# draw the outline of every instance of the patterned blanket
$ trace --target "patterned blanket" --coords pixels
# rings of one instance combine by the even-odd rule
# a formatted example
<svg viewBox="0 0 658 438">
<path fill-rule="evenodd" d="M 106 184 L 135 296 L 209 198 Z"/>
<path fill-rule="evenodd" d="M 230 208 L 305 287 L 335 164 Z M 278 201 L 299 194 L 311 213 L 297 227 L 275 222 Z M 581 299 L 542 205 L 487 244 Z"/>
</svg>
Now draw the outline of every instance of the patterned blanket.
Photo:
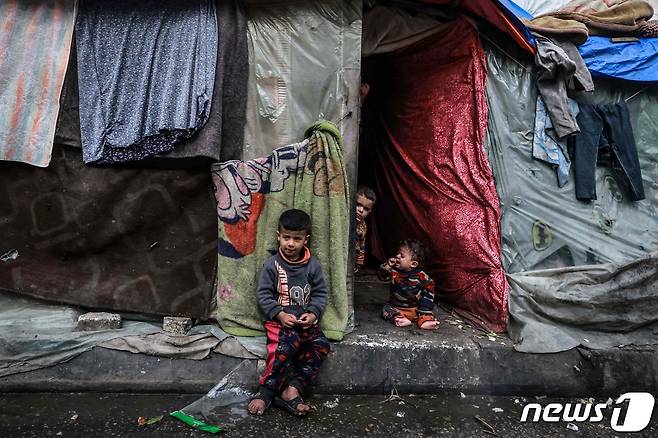
<svg viewBox="0 0 658 438">
<path fill-rule="evenodd" d="M 277 249 L 276 233 L 279 215 L 288 208 L 300 208 L 312 217 L 311 252 L 321 262 L 330 291 L 328 304 L 320 324 L 329 339 L 342 340 L 347 323 L 348 311 L 348 295 L 346 286 L 349 230 L 349 212 L 348 189 L 340 133 L 334 124 L 320 120 L 307 130 L 304 141 L 275 149 L 269 156 L 249 161 L 234 160 L 213 165 L 212 174 L 217 205 L 219 242 L 217 289 L 217 319 L 224 330 L 232 335 L 247 336 L 263 335 L 263 328 L 255 294 L 258 277 L 264 261 Z"/>
</svg>

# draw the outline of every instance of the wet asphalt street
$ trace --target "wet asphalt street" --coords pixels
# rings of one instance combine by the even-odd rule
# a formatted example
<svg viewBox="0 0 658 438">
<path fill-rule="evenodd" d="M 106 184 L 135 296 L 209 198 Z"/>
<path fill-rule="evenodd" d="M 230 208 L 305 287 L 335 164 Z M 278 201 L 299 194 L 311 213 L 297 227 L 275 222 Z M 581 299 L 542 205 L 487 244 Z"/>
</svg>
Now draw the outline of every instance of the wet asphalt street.
<svg viewBox="0 0 658 438">
<path fill-rule="evenodd" d="M 561 421 L 554 423 L 521 423 L 520 419 L 524 404 L 534 402 L 543 405 L 556 401 L 576 403 L 587 400 L 510 397 L 490 397 L 457 395 L 441 396 L 421 396 L 403 395 L 399 398 L 382 396 L 336 396 L 318 395 L 308 399 L 313 407 L 309 417 L 300 419 L 274 408 L 269 409 L 262 418 L 248 417 L 234 428 L 222 432 L 216 436 L 237 437 L 354 437 L 358 436 L 425 437 L 441 436 L 452 437 L 614 437 L 633 436 L 658 437 L 658 415 L 655 408 L 650 425 L 640 433 L 630 435 L 613 431 L 610 425 L 610 409 L 605 410 L 605 420 L 596 423 L 580 422 L 571 424 Z M 144 395 L 128 394 L 28 394 L 0 394 L 0 437 L 212 437 L 210 433 L 195 430 L 178 420 L 167 415 L 171 412 L 182 408 L 199 397 L 193 395 L 153 394 Z M 138 425 L 138 417 L 155 422 L 142 426 Z"/>
</svg>

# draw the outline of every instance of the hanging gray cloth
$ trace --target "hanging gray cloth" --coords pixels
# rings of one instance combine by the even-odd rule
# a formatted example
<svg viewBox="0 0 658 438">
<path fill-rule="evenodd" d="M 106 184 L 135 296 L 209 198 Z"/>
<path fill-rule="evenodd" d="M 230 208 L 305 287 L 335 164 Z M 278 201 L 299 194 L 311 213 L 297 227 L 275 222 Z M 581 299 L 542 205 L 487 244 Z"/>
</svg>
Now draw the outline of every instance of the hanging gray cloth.
<svg viewBox="0 0 658 438">
<path fill-rule="evenodd" d="M 249 59 L 247 41 L 247 19 L 241 0 L 217 0 L 216 5 L 219 37 L 215 80 L 211 111 L 206 125 L 188 140 L 184 141 L 173 150 L 161 157 L 175 158 L 192 157 L 206 157 L 216 161 L 220 161 L 220 153 L 223 161 L 240 158 L 244 141 L 244 130 L 246 122 L 247 90 L 249 74 Z"/>
<path fill-rule="evenodd" d="M 218 42 L 215 2 L 208 0 L 181 2 L 174 0 L 145 0 L 137 3 L 125 0 L 106 2 L 102 0 L 87 0 L 81 2 L 75 29 L 77 46 L 81 134 L 84 162 L 101 164 L 133 161 L 171 150 L 182 139 L 189 137 L 207 122 L 210 111 L 214 84 Z"/>
<path fill-rule="evenodd" d="M 576 119 L 576 115 L 572 113 L 568 100 L 567 92 L 571 90 L 578 91 L 593 91 L 594 87 L 591 76 L 578 50 L 574 44 L 566 39 L 551 38 L 532 32 L 537 42 L 537 52 L 535 58 L 535 62 L 538 67 L 537 87 L 544 101 L 547 110 L 550 116 L 555 134 L 560 139 L 580 132 Z"/>
</svg>

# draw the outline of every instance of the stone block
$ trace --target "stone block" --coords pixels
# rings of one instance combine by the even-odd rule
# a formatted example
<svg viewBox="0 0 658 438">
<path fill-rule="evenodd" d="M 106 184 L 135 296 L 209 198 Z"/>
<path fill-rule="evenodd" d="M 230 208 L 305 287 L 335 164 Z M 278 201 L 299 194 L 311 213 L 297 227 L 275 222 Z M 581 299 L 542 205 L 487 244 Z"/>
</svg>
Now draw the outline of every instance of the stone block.
<svg viewBox="0 0 658 438">
<path fill-rule="evenodd" d="M 176 317 L 168 316 L 163 318 L 163 331 L 170 334 L 179 335 L 186 335 L 192 326 L 192 319 L 185 317 Z"/>
<path fill-rule="evenodd" d="M 102 330 L 119 329 L 121 326 L 121 316 L 118 314 L 103 312 L 88 312 L 78 317 L 77 331 L 95 331 Z"/>
</svg>

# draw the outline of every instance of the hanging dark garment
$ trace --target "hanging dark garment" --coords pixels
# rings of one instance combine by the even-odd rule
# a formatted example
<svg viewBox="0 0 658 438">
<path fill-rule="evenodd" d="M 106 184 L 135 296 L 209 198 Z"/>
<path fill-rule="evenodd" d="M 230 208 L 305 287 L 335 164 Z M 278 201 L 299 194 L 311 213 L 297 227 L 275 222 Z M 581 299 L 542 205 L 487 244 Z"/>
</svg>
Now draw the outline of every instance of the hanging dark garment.
<svg viewBox="0 0 658 438">
<path fill-rule="evenodd" d="M 611 104 L 597 105 L 581 104 L 577 121 L 581 129 L 581 133 L 569 140 L 569 152 L 574 162 L 576 198 L 587 201 L 597 199 L 595 174 L 597 164 L 609 166 L 613 175 L 619 184 L 626 189 L 633 201 L 641 200 L 645 198 L 638 155 L 632 129 L 628 108 L 625 102 Z"/>
<path fill-rule="evenodd" d="M 170 150 L 181 140 L 189 137 L 205 124 L 210 113 L 217 56 L 217 22 L 214 2 L 207 0 L 184 2 L 173 0 L 147 0 L 135 3 L 125 0 L 110 2 L 99 0 L 87 0 L 80 3 L 76 32 L 80 105 L 81 138 L 85 163 L 111 163 L 133 161 Z"/>
</svg>

